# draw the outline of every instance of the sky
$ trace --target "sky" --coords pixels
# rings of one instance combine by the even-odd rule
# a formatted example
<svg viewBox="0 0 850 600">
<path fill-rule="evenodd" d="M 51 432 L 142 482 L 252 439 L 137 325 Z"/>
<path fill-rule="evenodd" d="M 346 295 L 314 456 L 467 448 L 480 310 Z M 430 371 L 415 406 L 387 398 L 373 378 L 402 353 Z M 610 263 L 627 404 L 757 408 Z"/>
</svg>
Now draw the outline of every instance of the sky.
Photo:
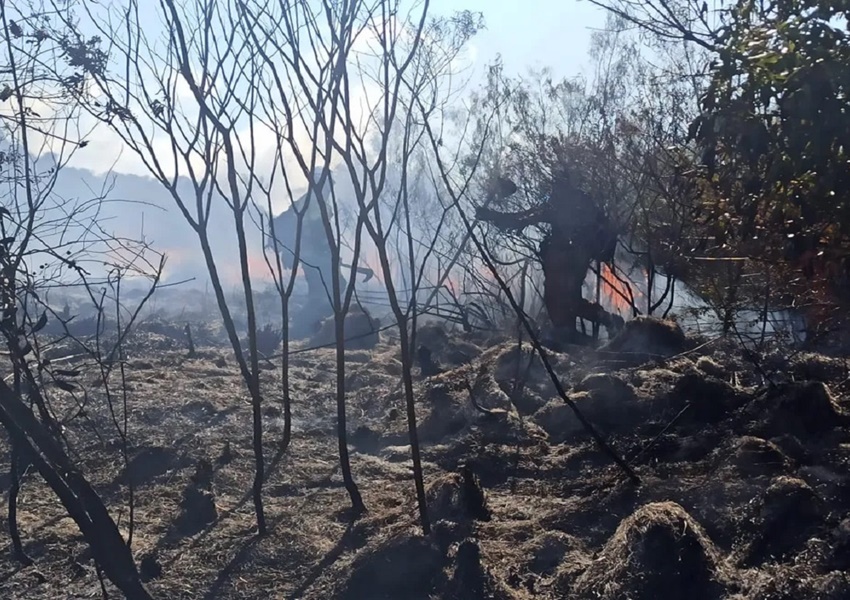
<svg viewBox="0 0 850 600">
<path fill-rule="evenodd" d="M 588 63 L 588 54 L 592 31 L 604 27 L 606 12 L 586 1 L 578 0 L 431 0 L 431 14 L 450 14 L 461 9 L 483 12 L 486 28 L 472 39 L 467 57 L 473 61 L 473 75 L 483 76 L 484 68 L 501 54 L 507 75 L 523 74 L 530 68 L 550 68 L 555 78 L 578 75 L 584 71 Z M 72 166 L 101 174 L 105 172 L 147 175 L 147 170 L 129 150 L 122 149 L 120 143 L 110 131 L 100 128 L 89 137 L 94 147 L 111 150 L 97 153 L 79 153 L 73 159 Z M 149 20 L 153 26 L 157 21 L 157 2 L 141 3 L 140 11 L 149 11 L 149 15 L 140 15 L 142 22 Z M 105 156 L 114 157 L 114 162 L 104 160 Z"/>
<path fill-rule="evenodd" d="M 512 73 L 520 73 L 529 67 L 551 67 L 554 76 L 572 76 L 582 71 L 586 64 L 592 30 L 603 28 L 605 21 L 605 12 L 589 2 L 580 0 L 432 0 L 432 10 L 436 13 L 448 14 L 455 10 L 464 9 L 483 12 L 487 29 L 476 36 L 472 42 L 479 60 L 485 63 L 501 53 L 507 70 Z"/>
</svg>

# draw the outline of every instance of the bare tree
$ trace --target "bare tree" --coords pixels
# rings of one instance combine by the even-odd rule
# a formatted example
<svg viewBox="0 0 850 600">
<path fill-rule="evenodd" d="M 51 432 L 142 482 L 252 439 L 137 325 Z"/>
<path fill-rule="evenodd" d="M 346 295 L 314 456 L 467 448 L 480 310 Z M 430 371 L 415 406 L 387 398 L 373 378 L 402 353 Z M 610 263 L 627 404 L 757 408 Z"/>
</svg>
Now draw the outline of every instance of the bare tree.
<svg viewBox="0 0 850 600">
<path fill-rule="evenodd" d="M 322 147 L 321 138 L 330 144 L 321 150 L 327 161 L 341 161 L 342 177 L 351 182 L 355 201 L 352 264 L 348 285 L 343 290 L 338 277 L 340 262 L 340 226 L 331 218 L 341 214 L 335 186 L 330 186 L 330 194 L 317 194 L 332 258 L 331 291 L 337 342 L 337 389 L 339 438 L 344 480 L 356 511 L 364 508 L 348 471 L 345 437 L 344 370 L 344 324 L 354 290 L 354 270 L 362 248 L 361 231 L 365 229 L 378 254 L 382 276 L 401 337 L 403 374 L 416 485 L 423 529 L 428 530 L 416 428 L 411 371 L 412 359 L 409 325 L 415 318 L 415 310 L 400 301 L 395 279 L 398 275 L 388 242 L 394 231 L 407 224 L 408 296 L 414 299 L 421 275 L 417 268 L 410 223 L 410 204 L 408 192 L 409 161 L 422 135 L 409 119 L 405 122 L 396 117 L 402 109 L 406 83 L 412 83 L 414 94 L 424 93 L 424 78 L 438 76 L 445 67 L 445 55 L 435 59 L 421 43 L 428 19 L 428 2 L 402 20 L 394 16 L 391 3 L 354 2 L 342 7 L 326 2 L 317 10 L 303 6 L 278 14 L 241 3 L 247 24 L 255 39 L 270 79 L 276 83 L 275 95 L 278 105 L 286 106 L 287 114 L 309 115 L 314 121 L 303 121 L 303 128 L 309 131 L 312 147 Z M 391 140 L 398 129 L 402 129 L 395 201 L 386 197 Z M 353 94 L 371 84 L 377 89 L 374 97 L 367 100 L 363 115 L 355 115 Z M 282 28 L 285 40 L 300 37 L 309 48 L 322 48 L 313 55 L 282 46 L 275 34 Z M 315 167 L 298 144 L 290 140 L 291 150 L 305 174 Z M 285 80 L 296 87 L 295 97 L 303 100 L 303 106 L 291 106 Z M 310 182 L 310 190 L 321 190 L 324 175 Z M 317 93 L 317 83 L 328 80 L 328 90 Z M 352 47 L 358 43 L 364 46 L 356 56 Z M 311 24 L 299 31 L 297 23 Z M 429 31 L 437 33 L 437 23 Z"/>
<path fill-rule="evenodd" d="M 90 26 L 112 41 L 113 63 L 87 66 L 96 88 L 78 96 L 96 116 L 112 128 L 170 194 L 177 208 L 196 234 L 224 326 L 252 404 L 252 440 L 255 468 L 252 492 L 259 534 L 267 532 L 262 496 L 265 467 L 263 447 L 262 401 L 253 282 L 251 278 L 246 217 L 254 188 L 254 180 L 244 174 L 255 166 L 257 149 L 252 143 L 253 128 L 246 137 L 237 130 L 247 121 L 252 124 L 252 109 L 258 102 L 255 94 L 240 95 L 251 81 L 250 59 L 253 53 L 248 40 L 236 38 L 239 28 L 227 29 L 236 14 L 219 11 L 212 3 L 196 7 L 198 14 L 169 0 L 159 3 L 167 31 L 163 49 L 156 44 L 139 21 L 138 3 L 132 0 L 122 7 L 114 6 L 99 14 L 85 4 L 89 22 L 80 26 L 68 20 L 60 40 L 67 49 L 81 48 L 83 38 L 80 27 Z M 211 212 L 223 208 L 229 211 L 241 278 L 241 293 L 247 316 L 247 353 L 234 322 L 232 301 L 227 297 L 210 236 L 209 225 Z M 123 24 L 111 30 L 110 18 L 117 18 Z M 181 189 L 188 182 L 192 192 L 188 197 Z M 111 66 L 121 75 L 112 77 Z M 161 139 L 169 151 L 161 151 Z"/>
<path fill-rule="evenodd" d="M 397 33 L 389 26 L 386 13 L 374 24 L 378 47 L 392 53 L 388 56 L 378 55 L 381 63 L 391 62 L 394 66 L 392 72 L 385 67 L 374 74 L 382 83 L 383 93 L 376 118 L 381 148 L 377 160 L 386 160 L 394 127 L 402 129 L 397 167 L 399 180 L 395 201 L 389 203 L 391 210 L 389 220 L 384 215 L 385 209 L 380 202 L 366 202 L 367 198 L 380 199 L 387 166 L 373 163 L 368 171 L 382 170 L 380 178 L 368 177 L 363 193 L 357 195 L 358 204 L 368 233 L 377 250 L 386 289 L 400 337 L 403 382 L 417 498 L 421 525 L 425 534 L 430 533 L 416 422 L 415 401 L 412 372 L 415 340 L 416 313 L 416 297 L 428 259 L 428 252 L 418 260 L 413 246 L 414 236 L 410 214 L 410 164 L 425 134 L 425 129 L 413 119 L 414 103 L 423 97 L 430 100 L 429 113 L 433 113 L 446 100 L 440 90 L 441 77 L 448 75 L 450 64 L 480 25 L 471 13 L 465 13 L 454 21 L 439 19 L 428 22 L 429 3 L 425 1 L 419 18 L 403 24 Z M 407 240 L 408 304 L 403 306 L 397 289 L 399 270 L 395 269 L 388 240 L 394 228 L 405 230 Z M 355 153 L 343 152 L 350 173 L 354 176 L 361 164 L 368 163 L 365 136 L 350 128 Z M 396 122 L 399 110 L 405 115 Z"/>
<path fill-rule="evenodd" d="M 13 380 L 12 388 L 0 381 L 0 420 L 12 443 L 12 488 L 9 499 L 9 522 L 14 551 L 19 561 L 28 562 L 16 524 L 16 505 L 22 465 L 33 464 L 77 524 L 91 549 L 98 568 L 129 598 L 144 599 L 151 597 L 142 585 L 131 552 L 100 497 L 83 474 L 82 467 L 63 431 L 77 411 L 63 414 L 69 396 L 73 398 L 80 386 L 72 381 L 81 371 L 55 364 L 48 356 L 56 341 L 47 326 L 61 319 L 50 299 L 57 290 L 77 286 L 92 293 L 95 285 L 109 284 L 111 273 L 151 278 L 155 290 L 164 262 L 149 262 L 150 250 L 143 244 L 111 235 L 101 228 L 99 215 L 105 201 L 103 196 L 75 201 L 61 197 L 61 174 L 73 155 L 84 148 L 86 131 L 80 128 L 79 110 L 66 93 L 67 86 L 85 86 L 84 69 L 70 57 L 61 58 L 60 50 L 46 31 L 53 16 L 68 17 L 68 10 L 59 6 L 59 14 L 46 11 L 47 6 L 35 4 L 12 7 L 0 1 L 0 24 L 4 33 L 2 68 L 11 81 L 2 95 L 9 104 L 0 108 L 0 178 L 3 184 L 3 208 L 0 212 L 0 270 L 2 274 L 2 318 L 0 324 Z M 107 355 L 99 354 L 101 366 L 113 361 L 132 325 L 132 317 L 117 328 Z M 125 441 L 123 454 L 126 460 L 127 411 L 118 429 Z M 126 310 L 117 295 L 115 299 L 117 308 Z"/>
<path fill-rule="evenodd" d="M 138 23 L 138 2 L 132 0 L 99 13 L 88 6 L 88 20 L 62 39 L 68 48 L 79 48 L 81 28 L 92 27 L 112 41 L 109 69 L 91 68 L 96 89 L 84 98 L 92 113 L 111 126 L 165 187 L 197 235 L 227 332 L 252 400 L 255 464 L 254 500 L 260 532 L 266 531 L 262 509 L 263 451 L 256 322 L 245 219 L 249 207 L 263 202 L 269 208 L 273 196 L 293 189 L 292 181 L 305 180 L 310 198 L 319 211 L 330 256 L 328 272 L 323 272 L 337 339 L 337 424 L 342 475 L 356 513 L 366 508 L 351 474 L 347 447 L 345 397 L 345 317 L 352 303 L 365 226 L 371 239 L 385 239 L 391 228 L 378 228 L 375 220 L 386 183 L 388 138 L 398 110 L 404 73 L 416 62 L 423 64 L 419 39 L 427 21 L 427 2 L 417 16 L 402 20 L 391 2 L 303 3 L 276 6 L 238 0 L 224 3 L 202 2 L 187 7 L 165 0 L 159 6 L 167 30 L 161 44 Z M 242 290 L 247 311 L 248 349 L 246 360 L 231 314 L 232 308 L 222 286 L 207 227 L 209 216 L 216 204 L 223 204 L 231 213 L 242 278 Z M 340 162 L 353 186 L 354 223 L 347 227 L 340 217 L 345 206 L 330 171 Z M 364 64 L 356 46 L 370 40 L 387 43 Z M 356 115 L 356 94 L 366 94 L 376 86 L 380 98 Z M 276 277 L 283 298 L 282 317 L 288 323 L 287 297 L 292 285 Z M 192 185 L 192 203 L 177 189 L 181 177 Z M 259 138 L 271 139 L 272 156 L 263 155 Z M 341 274 L 344 247 L 351 247 L 346 275 Z M 395 314 L 406 321 L 406 310 L 397 301 Z M 295 240 L 297 268 L 300 240 Z M 110 19 L 123 25 L 110 28 Z"/>
</svg>

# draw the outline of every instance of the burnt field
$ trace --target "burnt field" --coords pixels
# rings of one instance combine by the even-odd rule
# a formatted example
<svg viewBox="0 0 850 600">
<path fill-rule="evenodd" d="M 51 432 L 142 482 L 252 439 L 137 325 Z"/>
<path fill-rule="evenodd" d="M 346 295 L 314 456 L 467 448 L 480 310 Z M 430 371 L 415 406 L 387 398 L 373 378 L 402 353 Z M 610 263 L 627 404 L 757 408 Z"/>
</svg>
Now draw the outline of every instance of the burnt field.
<svg viewBox="0 0 850 600">
<path fill-rule="evenodd" d="M 416 375 L 416 404 L 432 533 L 424 538 L 418 526 L 397 341 L 385 330 L 374 347 L 346 352 L 346 384 L 352 469 L 368 511 L 354 519 L 338 465 L 333 349 L 302 351 L 291 356 L 293 431 L 291 445 L 283 450 L 279 361 L 268 362 L 263 373 L 267 478 L 264 491 L 270 534 L 258 538 L 250 493 L 253 470 L 250 403 L 235 362 L 225 348 L 202 344 L 190 359 L 178 332 L 140 332 L 127 342 L 126 380 L 130 461 L 125 466 L 99 374 L 74 357 L 86 396 L 57 395 L 71 453 L 102 496 L 133 552 L 151 594 L 157 598 L 427 599 L 558 598 L 840 599 L 850 597 L 850 402 L 846 399 L 849 371 L 843 359 L 784 351 L 743 353 L 728 342 L 666 335 L 649 345 L 634 325 L 612 344 L 597 350 L 567 347 L 548 356 L 570 398 L 642 480 L 635 485 L 593 441 L 557 392 L 530 344 L 521 340 L 451 332 L 438 325 L 425 325 L 417 336 L 431 351 L 433 376 Z M 17 514 L 26 551 L 36 563 L 24 568 L 12 560 L 8 539 L 0 563 L 0 596 L 9 599 L 95 598 L 103 594 L 87 544 L 52 492 L 31 467 L 23 479 Z M 0 488 L 9 497 L 9 456 L 4 452 Z"/>
</svg>

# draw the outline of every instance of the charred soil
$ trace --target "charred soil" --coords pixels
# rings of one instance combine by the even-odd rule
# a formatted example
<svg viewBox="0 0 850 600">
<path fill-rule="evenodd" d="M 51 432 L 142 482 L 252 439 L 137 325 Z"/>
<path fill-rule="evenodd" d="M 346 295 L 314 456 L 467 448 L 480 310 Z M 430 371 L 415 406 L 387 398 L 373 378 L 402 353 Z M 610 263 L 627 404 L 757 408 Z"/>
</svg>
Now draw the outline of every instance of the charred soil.
<svg viewBox="0 0 850 600">
<path fill-rule="evenodd" d="M 427 537 L 418 528 L 398 347 L 385 331 L 375 344 L 347 352 L 346 375 L 351 461 L 368 512 L 353 520 L 337 459 L 334 349 L 296 350 L 291 357 L 293 436 L 284 451 L 279 367 L 264 369 L 267 536 L 257 537 L 250 491 L 253 474 L 250 404 L 235 362 L 223 348 L 201 347 L 192 359 L 168 339 L 183 332 L 139 332 L 129 346 L 127 367 L 129 454 L 125 463 L 102 385 L 91 390 L 80 408 L 69 394 L 56 398 L 69 418 L 65 432 L 75 457 L 105 500 L 126 539 L 130 532 L 128 485 L 133 485 L 132 549 L 153 597 L 166 599 L 263 598 L 374 600 L 383 599 L 620 599 L 685 598 L 745 600 L 850 598 L 850 439 L 847 371 L 840 360 L 813 355 L 765 360 L 721 341 L 686 340 L 677 329 L 661 329 L 662 339 L 639 357 L 626 339 L 598 351 L 551 353 L 549 360 L 572 399 L 642 480 L 635 486 L 585 432 L 573 411 L 560 399 L 530 345 L 496 339 L 489 342 L 429 325 L 420 338 L 440 367 L 423 375 L 415 368 L 418 419 L 432 531 Z M 14 562 L 8 542 L 0 561 L 0 597 L 33 600 L 101 596 L 96 569 L 76 527 L 53 494 L 30 469 L 23 477 L 18 513 L 25 548 L 36 564 L 25 568 Z M 9 497 L 9 455 L 2 455 L 0 489 Z M 81 381 L 92 383 L 97 375 L 72 355 L 67 362 L 83 370 Z M 632 326 L 638 339 L 654 335 L 645 322 Z"/>
</svg>

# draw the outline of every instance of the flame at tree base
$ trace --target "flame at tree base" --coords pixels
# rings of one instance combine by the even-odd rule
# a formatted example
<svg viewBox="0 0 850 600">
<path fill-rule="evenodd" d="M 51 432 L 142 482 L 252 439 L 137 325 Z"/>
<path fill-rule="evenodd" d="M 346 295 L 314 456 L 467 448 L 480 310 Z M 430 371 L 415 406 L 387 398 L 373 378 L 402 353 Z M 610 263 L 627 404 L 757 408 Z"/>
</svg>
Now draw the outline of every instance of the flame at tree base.
<svg viewBox="0 0 850 600">
<path fill-rule="evenodd" d="M 602 263 L 600 271 L 601 278 L 600 285 L 600 303 L 608 307 L 622 316 L 631 313 L 633 305 L 637 303 L 642 294 L 637 290 L 637 286 L 628 282 L 621 281 L 615 274 L 611 267 L 606 263 Z"/>
</svg>

